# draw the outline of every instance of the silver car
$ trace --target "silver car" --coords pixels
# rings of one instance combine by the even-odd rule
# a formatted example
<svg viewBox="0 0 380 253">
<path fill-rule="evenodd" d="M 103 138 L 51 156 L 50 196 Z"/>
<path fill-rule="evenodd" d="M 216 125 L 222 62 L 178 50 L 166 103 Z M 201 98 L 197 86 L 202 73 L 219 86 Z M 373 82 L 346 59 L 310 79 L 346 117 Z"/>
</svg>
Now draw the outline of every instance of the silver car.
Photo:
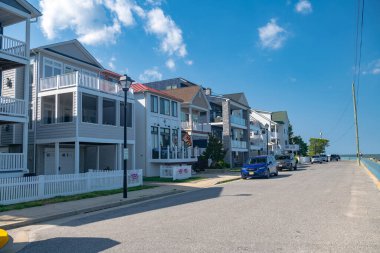
<svg viewBox="0 0 380 253">
<path fill-rule="evenodd" d="M 322 161 L 322 158 L 318 155 L 314 156 L 312 156 L 311 159 L 311 164 L 316 163 L 320 163 L 321 165 Z"/>
</svg>

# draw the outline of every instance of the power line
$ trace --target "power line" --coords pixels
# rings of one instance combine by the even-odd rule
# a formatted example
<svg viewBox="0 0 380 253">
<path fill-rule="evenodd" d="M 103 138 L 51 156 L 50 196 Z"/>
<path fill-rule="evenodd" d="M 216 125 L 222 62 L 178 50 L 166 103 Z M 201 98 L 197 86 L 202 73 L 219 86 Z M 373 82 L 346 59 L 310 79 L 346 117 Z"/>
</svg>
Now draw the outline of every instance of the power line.
<svg viewBox="0 0 380 253">
<path fill-rule="evenodd" d="M 360 39 L 359 52 L 358 67 L 357 84 L 358 84 L 357 87 L 356 95 L 357 99 L 357 106 L 359 103 L 359 94 L 360 84 L 361 66 L 361 62 L 362 44 L 363 33 L 364 17 L 364 4 L 365 2 L 366 1 L 362 0 L 361 16 L 360 33 Z"/>
</svg>

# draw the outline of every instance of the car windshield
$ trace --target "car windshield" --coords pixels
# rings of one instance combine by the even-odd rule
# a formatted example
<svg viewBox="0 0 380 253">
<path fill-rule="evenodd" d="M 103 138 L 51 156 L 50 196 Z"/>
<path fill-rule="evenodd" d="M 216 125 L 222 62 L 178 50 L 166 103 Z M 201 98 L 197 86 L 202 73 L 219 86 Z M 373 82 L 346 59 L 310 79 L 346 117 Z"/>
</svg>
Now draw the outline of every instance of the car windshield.
<svg viewBox="0 0 380 253">
<path fill-rule="evenodd" d="M 277 160 L 283 160 L 290 159 L 290 157 L 285 155 L 279 155 L 274 158 Z"/>
<path fill-rule="evenodd" d="M 266 157 L 256 157 L 249 159 L 248 164 L 259 164 L 266 163 Z"/>
<path fill-rule="evenodd" d="M 319 156 L 312 156 L 312 158 L 319 158 Z"/>
</svg>

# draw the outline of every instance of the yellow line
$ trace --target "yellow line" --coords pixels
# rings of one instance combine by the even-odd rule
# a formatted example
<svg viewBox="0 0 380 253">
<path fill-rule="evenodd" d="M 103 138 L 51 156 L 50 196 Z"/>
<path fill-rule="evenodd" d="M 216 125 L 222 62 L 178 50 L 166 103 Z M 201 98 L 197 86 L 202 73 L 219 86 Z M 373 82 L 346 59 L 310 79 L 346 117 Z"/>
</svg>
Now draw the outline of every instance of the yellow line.
<svg viewBox="0 0 380 253">
<path fill-rule="evenodd" d="M 8 237 L 8 233 L 4 230 L 0 229 L 0 249 L 5 246 L 9 239 Z"/>
<path fill-rule="evenodd" d="M 368 169 L 363 163 L 362 166 L 370 177 L 374 182 L 378 190 L 380 190 L 380 182 L 374 174 L 369 170 Z"/>
</svg>

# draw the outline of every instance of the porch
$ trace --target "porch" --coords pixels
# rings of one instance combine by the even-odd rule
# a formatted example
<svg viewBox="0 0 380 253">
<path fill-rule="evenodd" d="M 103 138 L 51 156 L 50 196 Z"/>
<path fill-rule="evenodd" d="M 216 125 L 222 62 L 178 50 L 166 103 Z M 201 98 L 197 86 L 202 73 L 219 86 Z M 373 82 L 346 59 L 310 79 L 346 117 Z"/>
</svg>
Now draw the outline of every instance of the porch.
<svg viewBox="0 0 380 253">
<path fill-rule="evenodd" d="M 26 116 L 27 116 L 25 100 L 9 97 L 0 96 L 0 121 L 9 122 L 26 122 Z"/>
</svg>

